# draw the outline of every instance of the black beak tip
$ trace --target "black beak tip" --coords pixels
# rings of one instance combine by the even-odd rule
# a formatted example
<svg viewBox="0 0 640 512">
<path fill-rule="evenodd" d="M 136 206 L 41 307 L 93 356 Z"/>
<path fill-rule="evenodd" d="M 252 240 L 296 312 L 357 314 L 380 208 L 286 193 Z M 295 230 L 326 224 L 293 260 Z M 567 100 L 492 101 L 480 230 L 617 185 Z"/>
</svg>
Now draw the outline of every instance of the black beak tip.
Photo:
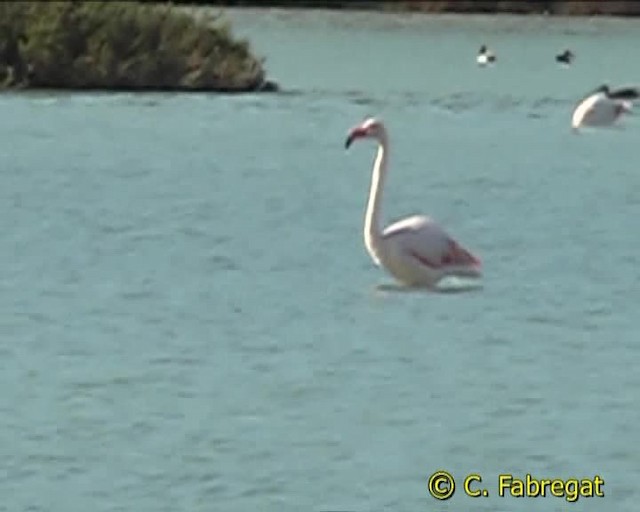
<svg viewBox="0 0 640 512">
<path fill-rule="evenodd" d="M 345 142 L 345 146 L 344 144 L 345 149 L 349 149 L 352 143 L 353 139 L 350 137 L 348 137 Z"/>
</svg>

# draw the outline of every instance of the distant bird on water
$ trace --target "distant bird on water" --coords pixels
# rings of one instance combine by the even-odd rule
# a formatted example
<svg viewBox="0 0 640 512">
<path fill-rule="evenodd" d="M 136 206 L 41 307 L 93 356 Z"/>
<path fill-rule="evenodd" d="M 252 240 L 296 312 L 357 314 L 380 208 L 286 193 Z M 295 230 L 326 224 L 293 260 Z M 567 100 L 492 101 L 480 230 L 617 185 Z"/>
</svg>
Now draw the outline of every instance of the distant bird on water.
<svg viewBox="0 0 640 512">
<path fill-rule="evenodd" d="M 602 85 L 583 99 L 574 110 L 572 118 L 572 127 L 574 131 L 583 126 L 605 126 L 613 124 L 625 113 L 630 113 L 634 102 L 640 98 L 640 89 L 633 87 L 626 87 L 615 90 L 611 90 L 608 85 Z"/>
<path fill-rule="evenodd" d="M 496 60 L 496 56 L 492 52 L 487 49 L 486 45 L 483 44 L 480 48 L 479 52 L 476 59 L 478 66 L 485 66 L 488 64 L 494 63 Z"/>
<path fill-rule="evenodd" d="M 566 49 L 562 54 L 556 55 L 555 59 L 557 63 L 569 65 L 575 57 L 575 54 L 570 50 Z"/>
</svg>

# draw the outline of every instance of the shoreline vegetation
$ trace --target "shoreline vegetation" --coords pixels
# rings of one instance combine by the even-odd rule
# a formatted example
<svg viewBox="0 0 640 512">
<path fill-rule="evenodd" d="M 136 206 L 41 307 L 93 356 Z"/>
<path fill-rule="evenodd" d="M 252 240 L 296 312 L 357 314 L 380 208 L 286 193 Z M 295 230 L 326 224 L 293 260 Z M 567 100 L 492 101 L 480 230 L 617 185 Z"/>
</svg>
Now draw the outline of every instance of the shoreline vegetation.
<svg viewBox="0 0 640 512">
<path fill-rule="evenodd" d="M 220 0 L 216 1 L 187 2 L 178 1 L 174 4 L 187 4 L 205 6 L 212 6 L 266 8 L 331 9 L 358 10 L 375 10 L 391 12 L 455 13 L 464 14 L 543 14 L 565 16 L 640 16 L 640 1 L 636 0 L 510 0 L 495 1 L 475 0 L 415 0 L 411 1 L 397 0 L 375 1 L 361 0 Z"/>
<path fill-rule="evenodd" d="M 253 55 L 248 41 L 234 38 L 228 24 L 221 19 L 220 13 L 197 18 L 170 4 L 112 1 L 46 1 L 26 2 L 0 2 L 0 90 L 44 89 L 126 91 L 208 91 L 225 93 L 275 91 L 278 87 L 276 83 L 266 79 L 264 60 Z"/>
<path fill-rule="evenodd" d="M 233 0 L 152 2 L 120 1 L 67 1 L 0 1 L 0 90 L 43 89 L 125 91 L 203 91 L 224 93 L 271 92 L 280 90 L 278 83 L 267 79 L 263 59 L 256 57 L 248 40 L 236 38 L 222 16 L 226 7 L 368 10 L 391 12 L 518 14 L 542 14 L 576 16 L 640 16 L 640 0 L 512 0 L 502 1 L 468 0 L 375 1 L 363 0 Z M 203 7 L 195 17 L 186 7 Z"/>
</svg>

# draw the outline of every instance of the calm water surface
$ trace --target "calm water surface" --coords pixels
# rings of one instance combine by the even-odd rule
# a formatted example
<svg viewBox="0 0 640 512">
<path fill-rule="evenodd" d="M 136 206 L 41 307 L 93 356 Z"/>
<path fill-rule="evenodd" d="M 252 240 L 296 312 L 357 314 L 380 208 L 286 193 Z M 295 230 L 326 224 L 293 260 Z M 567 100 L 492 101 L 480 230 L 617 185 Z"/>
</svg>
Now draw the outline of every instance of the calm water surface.
<svg viewBox="0 0 640 512">
<path fill-rule="evenodd" d="M 575 101 L 605 80 L 617 86 L 640 80 L 638 21 L 446 17 L 242 11 L 229 13 L 239 33 L 249 36 L 287 92 L 277 95 L 225 97 L 210 95 L 5 95 L 0 98 L 0 230 L 1 384 L 0 471 L 3 511 L 374 511 L 636 510 L 640 470 L 637 425 L 640 421 L 638 307 L 640 300 L 640 175 L 637 156 L 640 122 L 632 115 L 617 129 L 573 135 L 568 126 Z M 414 213 L 430 214 L 484 259 L 486 270 L 483 290 L 451 295 L 383 291 L 392 280 L 371 264 L 362 244 L 362 225 L 374 146 L 361 143 L 345 154 L 343 140 L 349 126 L 373 113 L 386 119 L 392 142 L 391 166 L 384 206 L 385 222 Z M 603 476 L 605 496 L 569 504 L 561 498 L 517 499 L 497 496 L 497 474 L 531 472 L 541 478 Z M 490 498 L 471 500 L 459 489 L 449 502 L 437 502 L 427 494 L 427 476 L 442 468 L 461 478 L 474 471 L 483 475 Z M 484 41 L 496 50 L 500 62 L 494 69 L 476 69 L 473 56 Z M 552 58 L 567 46 L 578 55 L 572 69 L 558 68 Z"/>
</svg>

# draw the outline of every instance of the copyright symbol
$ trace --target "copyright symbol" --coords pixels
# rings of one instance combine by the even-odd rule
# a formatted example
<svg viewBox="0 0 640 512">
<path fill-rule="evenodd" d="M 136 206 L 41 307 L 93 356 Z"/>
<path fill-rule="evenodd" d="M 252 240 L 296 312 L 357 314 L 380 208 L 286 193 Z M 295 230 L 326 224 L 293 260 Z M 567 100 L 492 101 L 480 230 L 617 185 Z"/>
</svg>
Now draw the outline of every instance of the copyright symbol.
<svg viewBox="0 0 640 512">
<path fill-rule="evenodd" d="M 429 477 L 428 486 L 429 493 L 435 498 L 442 501 L 450 499 L 453 495 L 455 491 L 455 482 L 453 476 L 449 473 L 445 471 L 437 471 Z"/>
</svg>

